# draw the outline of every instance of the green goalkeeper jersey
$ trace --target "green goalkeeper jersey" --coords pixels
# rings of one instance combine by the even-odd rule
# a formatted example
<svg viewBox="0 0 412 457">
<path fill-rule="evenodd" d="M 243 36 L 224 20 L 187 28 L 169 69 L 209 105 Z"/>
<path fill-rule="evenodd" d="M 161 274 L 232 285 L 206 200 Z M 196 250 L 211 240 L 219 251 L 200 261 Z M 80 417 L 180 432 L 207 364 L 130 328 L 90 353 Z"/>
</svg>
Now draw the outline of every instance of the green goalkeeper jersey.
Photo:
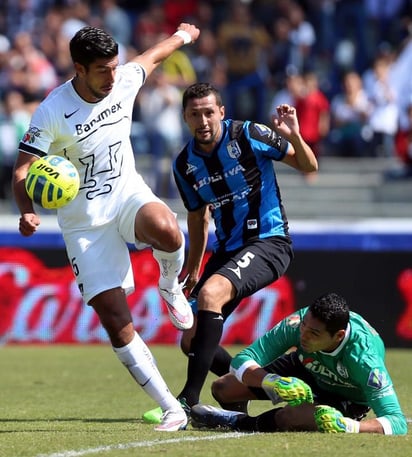
<svg viewBox="0 0 412 457">
<path fill-rule="evenodd" d="M 303 308 L 283 320 L 261 337 L 234 357 L 232 361 L 232 370 L 237 371 L 249 366 L 252 360 L 262 367 L 269 364 L 292 347 L 296 347 L 299 359 L 303 365 L 313 376 L 318 386 L 326 391 L 337 394 L 353 402 L 370 406 L 376 415 L 384 425 L 385 431 L 394 434 L 403 434 L 407 432 L 407 424 L 401 409 L 390 377 L 384 362 L 385 354 L 385 348 L 382 340 L 374 328 L 357 313 L 351 312 L 350 319 L 344 340 L 334 351 L 329 353 L 320 351 L 312 353 L 305 352 L 300 345 L 300 323 L 308 308 Z"/>
</svg>

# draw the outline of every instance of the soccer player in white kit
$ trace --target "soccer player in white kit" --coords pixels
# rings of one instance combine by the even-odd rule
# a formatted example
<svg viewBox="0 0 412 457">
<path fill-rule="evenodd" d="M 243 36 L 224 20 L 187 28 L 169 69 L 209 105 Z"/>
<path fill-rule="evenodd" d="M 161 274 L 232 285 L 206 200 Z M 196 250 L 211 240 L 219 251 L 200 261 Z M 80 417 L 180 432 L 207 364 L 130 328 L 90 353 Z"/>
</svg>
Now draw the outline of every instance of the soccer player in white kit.
<svg viewBox="0 0 412 457">
<path fill-rule="evenodd" d="M 80 190 L 76 199 L 56 212 L 65 242 L 68 256 L 80 291 L 85 302 L 93 307 L 109 336 L 114 352 L 142 388 L 163 410 L 162 423 L 155 428 L 160 431 L 175 431 L 186 427 L 187 421 L 186 414 L 177 399 L 172 395 L 157 368 L 149 349 L 135 330 L 126 297 L 135 288 L 127 243 L 134 243 L 139 249 L 150 245 L 160 268 L 159 291 L 166 302 L 172 323 L 179 329 L 191 328 L 194 317 L 177 279 L 184 263 L 184 237 L 179 227 L 174 213 L 153 193 L 136 170 L 130 135 L 133 107 L 137 93 L 147 78 L 159 64 L 181 46 L 196 41 L 200 32 L 194 25 L 182 23 L 173 34 L 124 65 L 119 65 L 118 46 L 114 39 L 103 30 L 87 26 L 78 31 L 70 42 L 70 50 L 75 70 L 75 77 L 53 90 L 42 102 L 32 116 L 30 127 L 21 141 L 14 169 L 13 188 L 15 199 L 20 211 L 19 231 L 24 237 L 33 235 L 41 222 L 25 190 L 25 180 L 30 164 L 40 157 L 53 154 L 65 157 L 77 167 L 80 175 Z"/>
</svg>

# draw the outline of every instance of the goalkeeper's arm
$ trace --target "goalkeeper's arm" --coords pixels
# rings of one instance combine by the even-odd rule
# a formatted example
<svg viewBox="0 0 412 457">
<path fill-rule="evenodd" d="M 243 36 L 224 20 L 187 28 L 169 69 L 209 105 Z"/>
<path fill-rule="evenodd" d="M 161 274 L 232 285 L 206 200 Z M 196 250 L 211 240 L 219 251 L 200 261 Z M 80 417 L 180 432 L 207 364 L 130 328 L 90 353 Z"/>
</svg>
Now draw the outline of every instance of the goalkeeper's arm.
<svg viewBox="0 0 412 457">
<path fill-rule="evenodd" d="M 286 377 L 275 374 L 267 374 L 263 379 L 261 385 L 270 399 L 275 404 L 282 400 L 292 406 L 297 406 L 303 403 L 313 403 L 313 394 L 310 386 L 300 379 L 295 377 Z"/>
<path fill-rule="evenodd" d="M 324 405 L 315 406 L 314 418 L 319 431 L 329 433 L 368 433 L 391 434 L 392 430 L 388 426 L 387 421 L 382 418 L 375 418 L 359 421 L 346 417 L 344 417 L 342 413 L 334 408 Z M 385 423 L 387 427 L 383 427 Z"/>
<path fill-rule="evenodd" d="M 286 402 L 292 406 L 296 406 L 302 403 L 313 403 L 313 395 L 310 387 L 303 381 L 298 378 L 292 377 L 283 377 L 276 374 L 269 373 L 254 362 L 244 363 L 237 371 L 232 366 L 231 371 L 239 381 L 248 386 L 253 387 L 260 387 L 264 390 L 273 404 L 281 402 Z"/>
</svg>

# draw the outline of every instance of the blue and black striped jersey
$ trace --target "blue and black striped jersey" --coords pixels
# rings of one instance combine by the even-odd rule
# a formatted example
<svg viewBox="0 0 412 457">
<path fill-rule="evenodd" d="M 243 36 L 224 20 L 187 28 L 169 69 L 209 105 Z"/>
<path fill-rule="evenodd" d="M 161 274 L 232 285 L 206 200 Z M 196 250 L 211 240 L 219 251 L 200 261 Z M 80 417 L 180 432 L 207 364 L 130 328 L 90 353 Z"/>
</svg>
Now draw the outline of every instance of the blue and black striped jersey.
<svg viewBox="0 0 412 457">
<path fill-rule="evenodd" d="M 283 159 L 290 144 L 265 125 L 253 123 L 249 121 L 235 121 L 230 119 L 222 121 L 222 139 L 210 155 L 196 149 L 194 138 L 187 144 L 172 164 L 176 183 L 187 211 L 195 211 L 209 204 L 216 229 L 216 238 L 215 249 L 234 250 L 244 245 L 247 240 L 275 236 L 289 237 L 287 220 L 282 203 L 278 184 L 272 160 L 279 161 Z"/>
</svg>

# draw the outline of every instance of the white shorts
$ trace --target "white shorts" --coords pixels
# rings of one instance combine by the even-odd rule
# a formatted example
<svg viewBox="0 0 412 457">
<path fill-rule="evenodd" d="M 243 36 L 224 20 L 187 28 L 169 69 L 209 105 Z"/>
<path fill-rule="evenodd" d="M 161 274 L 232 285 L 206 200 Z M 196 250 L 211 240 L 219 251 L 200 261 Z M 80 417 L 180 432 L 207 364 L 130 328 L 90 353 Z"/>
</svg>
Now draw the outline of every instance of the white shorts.
<svg viewBox="0 0 412 457">
<path fill-rule="evenodd" d="M 87 230 L 76 230 L 62 231 L 68 257 L 74 273 L 76 281 L 85 303 L 89 303 L 92 298 L 102 292 L 117 287 L 122 287 L 127 295 L 134 291 L 134 278 L 130 258 L 129 249 L 127 243 L 134 244 L 139 250 L 148 246 L 135 238 L 135 218 L 138 211 L 144 204 L 151 202 L 159 202 L 164 204 L 146 185 L 137 192 L 131 195 L 119 206 L 118 217 L 110 222 L 100 226 L 94 226 Z"/>
</svg>

